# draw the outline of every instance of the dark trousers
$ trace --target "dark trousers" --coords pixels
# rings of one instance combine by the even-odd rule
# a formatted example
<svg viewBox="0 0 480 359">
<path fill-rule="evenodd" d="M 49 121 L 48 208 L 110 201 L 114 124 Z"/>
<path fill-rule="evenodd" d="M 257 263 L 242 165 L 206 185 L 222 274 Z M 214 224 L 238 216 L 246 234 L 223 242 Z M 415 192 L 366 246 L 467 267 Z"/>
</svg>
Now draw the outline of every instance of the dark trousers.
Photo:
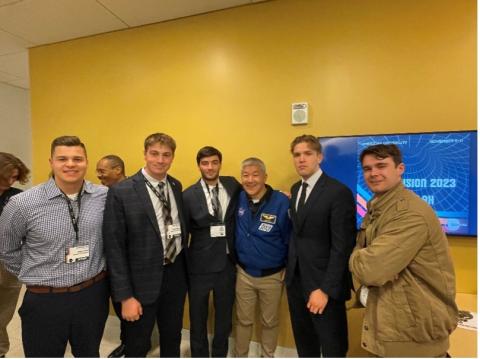
<svg viewBox="0 0 480 359">
<path fill-rule="evenodd" d="M 120 340 L 123 345 L 125 342 L 125 326 L 126 321 L 122 318 L 121 307 L 121 303 L 119 302 L 113 302 L 113 300 L 112 299 L 112 304 L 115 312 L 120 321 Z"/>
<path fill-rule="evenodd" d="M 293 332 L 299 358 L 300 357 L 345 357 L 348 350 L 348 329 L 345 302 L 336 300 L 329 298 L 328 302 L 322 314 L 314 314 L 310 313 L 306 306 L 308 301 L 304 294 L 298 273 L 296 273 L 291 283 L 287 288 L 287 295 Z"/>
<path fill-rule="evenodd" d="M 187 290 L 187 281 L 184 254 L 183 250 L 176 258 L 175 262 L 164 267 L 163 277 L 159 296 L 155 302 L 150 304 L 142 304 L 143 313 L 139 320 L 131 322 L 125 321 L 125 357 L 145 357 L 150 349 L 151 345 L 150 339 L 156 320 L 159 331 L 160 341 L 160 357 L 180 357 L 181 332 L 183 325 L 183 316 L 185 301 Z"/>
<path fill-rule="evenodd" d="M 232 317 L 233 305 L 235 297 L 235 286 L 236 270 L 234 264 L 228 259 L 226 266 L 222 272 L 201 274 L 189 274 L 189 303 L 190 325 L 190 344 L 192 357 L 209 357 L 209 350 L 207 326 L 210 292 L 213 291 L 213 301 L 215 312 L 215 321 L 214 336 L 212 346 L 212 357 L 226 357 L 228 352 L 228 341 L 232 326 Z"/>
<path fill-rule="evenodd" d="M 99 348 L 109 310 L 109 294 L 108 283 L 105 279 L 89 287 L 74 293 L 52 293 L 38 294 L 26 291 L 23 302 L 19 310 L 21 319 L 23 348 L 26 357 L 64 357 L 67 341 L 71 346 L 72 354 L 76 357 L 99 357 Z"/>
</svg>

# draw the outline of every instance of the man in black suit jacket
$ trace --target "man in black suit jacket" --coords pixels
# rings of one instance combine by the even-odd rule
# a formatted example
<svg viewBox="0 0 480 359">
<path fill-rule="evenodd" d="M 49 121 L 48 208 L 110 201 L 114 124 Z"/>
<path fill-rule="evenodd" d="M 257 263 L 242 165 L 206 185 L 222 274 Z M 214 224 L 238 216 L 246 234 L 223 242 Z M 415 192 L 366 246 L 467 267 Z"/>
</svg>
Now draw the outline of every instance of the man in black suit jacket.
<svg viewBox="0 0 480 359">
<path fill-rule="evenodd" d="M 144 144 L 145 167 L 131 177 L 109 189 L 106 204 L 103 228 L 105 246 L 113 300 L 122 304 L 122 317 L 127 321 L 125 337 L 125 357 L 145 357 L 150 347 L 150 338 L 156 320 L 159 329 L 161 357 L 179 357 L 184 303 L 187 289 L 185 254 L 186 238 L 187 232 L 183 212 L 181 183 L 167 174 L 173 160 L 176 146 L 174 139 L 165 134 L 156 133 L 147 137 Z"/>
<path fill-rule="evenodd" d="M 348 350 L 348 332 L 345 303 L 350 298 L 351 276 L 348 267 L 348 260 L 355 242 L 355 205 L 351 191 L 344 185 L 322 172 L 319 166 L 323 158 L 320 144 L 314 136 L 303 135 L 294 139 L 291 145 L 295 169 L 303 179 L 293 185 L 291 191 L 292 195 L 290 209 L 293 226 L 293 236 L 290 242 L 286 282 L 292 326 L 299 357 L 345 357 Z"/>
<path fill-rule="evenodd" d="M 212 347 L 212 357 L 226 357 L 228 352 L 228 340 L 232 326 L 232 311 L 235 295 L 235 279 L 236 273 L 235 266 L 234 223 L 236 202 L 241 186 L 235 178 L 231 177 L 219 176 L 222 160 L 222 153 L 214 147 L 207 146 L 200 149 L 197 155 L 197 162 L 202 178 L 183 192 L 185 216 L 190 236 L 190 243 L 187 253 L 187 258 L 189 277 L 190 341 L 191 357 L 210 357 L 209 352 L 207 326 L 209 295 L 212 290 L 215 310 L 215 326 Z"/>
</svg>

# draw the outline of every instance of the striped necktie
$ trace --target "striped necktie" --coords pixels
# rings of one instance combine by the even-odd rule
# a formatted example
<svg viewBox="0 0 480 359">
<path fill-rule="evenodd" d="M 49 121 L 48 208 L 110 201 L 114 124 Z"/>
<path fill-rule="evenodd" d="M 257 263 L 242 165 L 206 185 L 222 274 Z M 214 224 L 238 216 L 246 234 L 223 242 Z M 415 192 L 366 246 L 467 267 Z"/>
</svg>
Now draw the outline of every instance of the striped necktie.
<svg viewBox="0 0 480 359">
<path fill-rule="evenodd" d="M 221 205 L 219 199 L 219 191 L 218 182 L 215 187 L 213 187 L 211 191 L 212 195 L 211 197 L 212 203 L 212 207 L 214 212 L 214 216 L 220 221 L 224 220 L 223 219 L 223 213 Z"/>
<path fill-rule="evenodd" d="M 162 213 L 164 221 L 165 227 L 166 232 L 168 233 L 168 227 L 173 224 L 173 220 L 171 214 L 171 206 L 165 195 L 165 183 L 160 181 L 159 185 L 159 199 L 162 205 Z M 165 253 L 165 260 L 166 264 L 173 263 L 177 255 L 176 250 L 176 239 L 174 235 L 170 237 L 167 235 L 165 240 L 166 244 Z"/>
</svg>

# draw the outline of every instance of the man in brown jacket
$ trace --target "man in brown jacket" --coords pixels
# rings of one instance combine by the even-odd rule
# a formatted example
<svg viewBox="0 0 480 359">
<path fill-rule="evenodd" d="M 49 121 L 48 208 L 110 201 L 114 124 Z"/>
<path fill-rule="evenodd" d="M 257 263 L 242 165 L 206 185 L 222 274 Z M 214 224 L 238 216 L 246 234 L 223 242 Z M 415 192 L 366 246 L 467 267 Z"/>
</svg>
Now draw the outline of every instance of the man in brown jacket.
<svg viewBox="0 0 480 359">
<path fill-rule="evenodd" d="M 443 232 L 439 221 L 431 207 L 414 193 L 403 186 L 402 175 L 405 169 L 400 151 L 397 146 L 380 144 L 368 147 L 361 154 L 360 158 L 366 183 L 375 195 L 368 204 L 368 211 L 364 219 L 357 237 L 357 244 L 350 258 L 349 265 L 352 272 L 361 285 L 359 299 L 366 308 L 362 336 L 362 347 L 374 355 L 384 357 L 446 357 L 449 346 L 449 335 L 456 328 L 458 311 L 455 302 L 455 275 L 446 237 Z"/>
</svg>

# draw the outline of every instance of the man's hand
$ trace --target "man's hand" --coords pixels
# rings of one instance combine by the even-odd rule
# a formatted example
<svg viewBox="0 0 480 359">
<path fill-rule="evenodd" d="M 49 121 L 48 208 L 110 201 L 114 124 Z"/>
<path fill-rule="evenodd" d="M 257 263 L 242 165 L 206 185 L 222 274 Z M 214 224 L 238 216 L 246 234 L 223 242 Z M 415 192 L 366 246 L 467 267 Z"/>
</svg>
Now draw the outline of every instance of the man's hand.
<svg viewBox="0 0 480 359">
<path fill-rule="evenodd" d="M 143 309 L 141 303 L 133 297 L 131 297 L 121 302 L 122 306 L 122 316 L 124 320 L 129 321 L 134 321 L 138 320 L 143 313 Z"/>
<path fill-rule="evenodd" d="M 316 314 L 322 314 L 328 301 L 328 295 L 324 293 L 321 289 L 316 289 L 310 293 L 309 300 L 307 304 L 307 308 L 309 309 L 311 313 Z"/>
</svg>

